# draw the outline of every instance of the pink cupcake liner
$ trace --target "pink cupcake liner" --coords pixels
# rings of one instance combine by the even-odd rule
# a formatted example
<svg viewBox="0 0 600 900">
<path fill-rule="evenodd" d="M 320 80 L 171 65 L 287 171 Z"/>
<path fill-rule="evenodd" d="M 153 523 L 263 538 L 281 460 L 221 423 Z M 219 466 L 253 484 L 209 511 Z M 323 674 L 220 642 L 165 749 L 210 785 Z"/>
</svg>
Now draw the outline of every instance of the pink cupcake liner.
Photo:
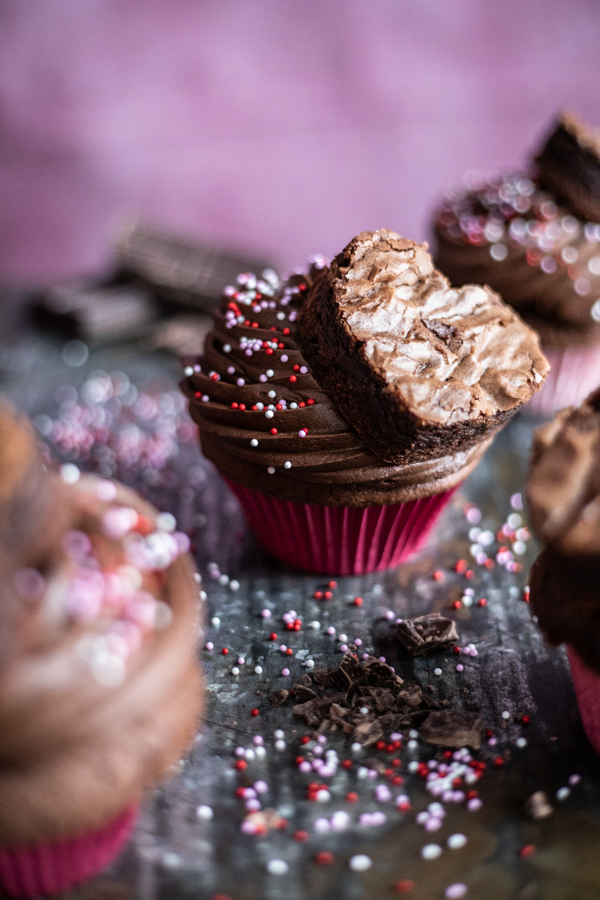
<svg viewBox="0 0 600 900">
<path fill-rule="evenodd" d="M 458 487 L 430 497 L 398 504 L 374 506 L 364 508 L 321 506 L 280 500 L 226 479 L 229 486 L 240 501 L 254 534 L 270 553 L 288 563 L 313 572 L 343 575 L 368 573 L 396 566 L 422 547 L 434 523 Z"/>
<path fill-rule="evenodd" d="M 532 398 L 526 406 L 528 412 L 547 415 L 552 414 L 570 405 L 578 405 L 595 389 L 600 386 L 600 346 L 587 349 L 571 349 L 559 350 L 542 348 L 551 365 L 551 369 L 542 387 Z"/>
<path fill-rule="evenodd" d="M 13 847 L 0 847 L 0 886 L 10 895 L 20 898 L 30 898 L 39 895 L 52 895 L 73 887 L 97 874 L 113 860 L 129 837 L 139 809 L 137 802 L 103 828 L 74 837 L 52 842 L 45 842 L 33 845 Z"/>
<path fill-rule="evenodd" d="M 567 651 L 574 685 L 583 726 L 590 744 L 600 755 L 600 675 L 587 667 L 572 646 L 567 645 Z"/>
</svg>

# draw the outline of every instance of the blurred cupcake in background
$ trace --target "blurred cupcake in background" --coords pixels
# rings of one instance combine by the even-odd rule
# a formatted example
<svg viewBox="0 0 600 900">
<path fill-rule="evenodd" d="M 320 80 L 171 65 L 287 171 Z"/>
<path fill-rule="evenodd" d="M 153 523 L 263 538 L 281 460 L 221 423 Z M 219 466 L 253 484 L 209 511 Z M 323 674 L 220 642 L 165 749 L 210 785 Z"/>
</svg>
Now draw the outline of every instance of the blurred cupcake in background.
<svg viewBox="0 0 600 900">
<path fill-rule="evenodd" d="M 0 419 L 0 894 L 18 897 L 45 896 L 67 890 L 99 872 L 116 856 L 131 833 L 144 791 L 154 786 L 178 760 L 193 736 L 202 704 L 201 678 L 196 660 L 199 620 L 199 587 L 185 537 L 175 532 L 173 516 L 158 513 L 131 490 L 106 479 L 81 475 L 71 463 L 63 468 L 63 478 L 44 469 L 32 429 L 26 419 L 1 406 Z"/>
<path fill-rule="evenodd" d="M 530 164 L 535 176 L 519 171 L 485 181 L 473 180 L 449 191 L 435 214 L 436 264 L 455 286 L 469 281 L 489 285 L 539 333 L 543 350 L 552 368 L 542 390 L 529 402 L 528 411 L 549 414 L 569 404 L 578 404 L 600 384 L 600 134 L 572 115 L 560 114 L 547 141 Z"/>
<path fill-rule="evenodd" d="M 321 260 L 307 275 L 295 275 L 281 285 L 273 272 L 240 276 L 237 287 L 229 288 L 205 344 L 204 357 L 189 363 L 182 387 L 189 399 L 191 416 L 198 423 L 203 452 L 217 467 L 239 499 L 256 536 L 275 556 L 308 570 L 335 574 L 356 574 L 396 566 L 419 548 L 458 484 L 472 471 L 500 427 L 540 386 L 548 369 L 536 336 L 493 291 L 472 284 L 455 291 L 434 267 L 426 248 L 385 229 L 356 236 L 328 268 Z"/>
<path fill-rule="evenodd" d="M 532 567 L 530 578 L 530 603 L 548 642 L 553 645 L 566 644 L 579 707 L 585 731 L 596 751 L 600 753 L 600 391 L 593 393 L 579 408 L 567 408 L 536 432 L 527 484 L 527 502 L 533 528 L 545 547 Z"/>
</svg>

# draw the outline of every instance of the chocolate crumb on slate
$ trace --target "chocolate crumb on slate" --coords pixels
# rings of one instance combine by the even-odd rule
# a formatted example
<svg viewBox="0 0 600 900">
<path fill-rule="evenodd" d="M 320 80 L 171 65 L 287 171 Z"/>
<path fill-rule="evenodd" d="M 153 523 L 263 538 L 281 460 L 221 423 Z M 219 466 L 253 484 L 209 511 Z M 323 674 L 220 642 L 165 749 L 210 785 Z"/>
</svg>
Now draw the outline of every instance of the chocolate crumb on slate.
<svg viewBox="0 0 600 900">
<path fill-rule="evenodd" d="M 440 701 L 425 695 L 418 684 L 404 680 L 388 665 L 373 657 L 369 657 L 362 663 L 348 650 L 338 667 L 328 672 L 324 667 L 316 668 L 312 674 L 312 683 L 319 686 L 325 694 L 321 697 L 307 684 L 311 682 L 310 676 L 304 675 L 290 692 L 279 690 L 271 693 L 271 704 L 278 707 L 291 695 L 295 701 L 292 712 L 304 725 L 320 733 L 338 731 L 351 736 L 353 741 L 368 746 L 401 729 L 421 728 L 423 737 L 428 741 L 446 746 L 462 747 L 468 745 L 478 749 L 481 742 L 481 719 L 477 714 L 443 710 L 449 705 L 447 700 Z M 426 726 L 431 718 L 432 726 L 429 730 L 430 737 L 426 737 Z"/>
<path fill-rule="evenodd" d="M 420 729 L 420 735 L 422 739 L 429 743 L 441 746 L 458 749 L 468 746 L 476 750 L 480 749 L 483 725 L 482 718 L 478 713 L 452 710 L 432 711 Z"/>
<path fill-rule="evenodd" d="M 396 625 L 396 637 L 411 655 L 418 656 L 439 650 L 449 649 L 455 645 L 459 638 L 454 622 L 438 613 L 429 614 L 405 620 Z"/>
<path fill-rule="evenodd" d="M 284 689 L 280 689 L 270 693 L 269 697 L 271 705 L 273 708 L 281 706 L 288 698 L 290 692 Z"/>
</svg>

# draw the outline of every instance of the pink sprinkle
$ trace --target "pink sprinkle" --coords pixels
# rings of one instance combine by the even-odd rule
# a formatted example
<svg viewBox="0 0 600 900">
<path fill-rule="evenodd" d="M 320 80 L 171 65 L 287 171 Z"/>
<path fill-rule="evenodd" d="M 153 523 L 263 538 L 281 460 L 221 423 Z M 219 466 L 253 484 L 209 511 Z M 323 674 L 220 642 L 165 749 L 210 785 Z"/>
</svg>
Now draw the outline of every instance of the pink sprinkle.
<svg viewBox="0 0 600 900">
<path fill-rule="evenodd" d="M 458 672 L 462 672 L 464 670 L 464 666 L 462 664 L 458 664 L 456 667 L 456 669 Z"/>
<path fill-rule="evenodd" d="M 214 645 L 213 642 L 209 641 L 205 644 L 206 649 L 210 651 L 214 649 Z"/>
<path fill-rule="evenodd" d="M 266 608 L 262 610 L 261 615 L 264 619 L 268 619 L 271 618 L 271 611 Z"/>
<path fill-rule="evenodd" d="M 282 675 L 282 676 L 286 677 L 290 675 L 290 671 L 288 668 L 284 668 L 281 673 Z"/>
<path fill-rule="evenodd" d="M 480 798 L 473 798 L 467 802 L 467 809 L 472 812 L 479 810 L 483 804 Z"/>
</svg>

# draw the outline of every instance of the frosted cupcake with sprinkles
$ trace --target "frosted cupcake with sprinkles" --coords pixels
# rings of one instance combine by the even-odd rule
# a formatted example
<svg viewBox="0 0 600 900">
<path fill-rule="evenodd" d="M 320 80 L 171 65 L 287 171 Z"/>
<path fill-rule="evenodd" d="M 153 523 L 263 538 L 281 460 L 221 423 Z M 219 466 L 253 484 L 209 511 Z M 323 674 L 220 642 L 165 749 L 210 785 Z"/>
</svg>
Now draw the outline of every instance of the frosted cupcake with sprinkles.
<svg viewBox="0 0 600 900">
<path fill-rule="evenodd" d="M 276 556 L 308 570 L 344 574 L 373 571 L 396 565 L 418 549 L 455 489 L 473 469 L 498 430 L 540 386 L 548 369 L 536 336 L 490 289 L 472 285 L 455 291 L 434 267 L 426 248 L 385 229 L 357 236 L 328 267 L 319 259 L 305 275 L 295 275 L 282 284 L 271 271 L 261 279 L 246 274 L 227 293 L 205 345 L 204 357 L 189 364 L 183 386 L 199 429 L 203 451 L 224 476 L 239 499 L 259 540 Z"/>
<path fill-rule="evenodd" d="M 33 433 L 25 419 L 0 406 L 0 894 L 18 897 L 47 896 L 72 888 L 100 871 L 115 857 L 131 833 L 142 796 L 177 763 L 193 735 L 201 707 L 201 680 L 195 656 L 199 625 L 199 590 L 185 535 L 175 532 L 173 516 L 158 513 L 132 491 L 107 479 L 81 475 L 72 463 L 63 467 L 61 477 L 44 469 Z"/>
<path fill-rule="evenodd" d="M 512 172 L 490 180 L 470 179 L 449 192 L 435 215 L 436 263 L 455 286 L 470 280 L 491 285 L 540 335 L 543 349 L 551 365 L 551 373 L 544 386 L 527 407 L 532 411 L 547 414 L 571 404 L 579 404 L 600 382 L 600 133 L 570 114 L 560 114 L 546 142 L 525 171 Z"/>
</svg>

